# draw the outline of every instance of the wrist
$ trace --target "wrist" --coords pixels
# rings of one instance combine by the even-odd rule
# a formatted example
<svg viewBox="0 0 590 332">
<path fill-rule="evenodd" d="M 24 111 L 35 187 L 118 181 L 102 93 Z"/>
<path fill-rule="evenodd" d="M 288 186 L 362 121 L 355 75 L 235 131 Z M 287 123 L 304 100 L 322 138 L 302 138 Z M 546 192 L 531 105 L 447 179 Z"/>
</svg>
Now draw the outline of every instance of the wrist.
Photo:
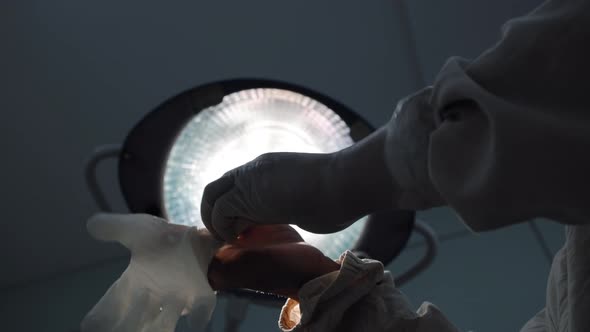
<svg viewBox="0 0 590 332">
<path fill-rule="evenodd" d="M 387 166 L 399 193 L 394 203 L 397 209 L 421 210 L 443 205 L 444 201 L 435 187 L 431 179 L 429 167 L 430 163 L 429 156 L 431 134 L 436 130 L 436 125 L 429 99 L 431 95 L 431 88 L 425 88 L 399 102 L 390 121 L 386 126 L 385 146 L 384 153 Z"/>
<path fill-rule="evenodd" d="M 385 147 L 387 136 L 387 129 L 383 127 L 361 141 L 346 149 L 334 153 L 328 176 L 336 186 L 336 192 L 340 193 L 339 202 L 340 206 L 357 207 L 359 216 L 362 216 L 377 211 L 391 208 L 396 199 L 397 191 L 385 157 Z"/>
</svg>

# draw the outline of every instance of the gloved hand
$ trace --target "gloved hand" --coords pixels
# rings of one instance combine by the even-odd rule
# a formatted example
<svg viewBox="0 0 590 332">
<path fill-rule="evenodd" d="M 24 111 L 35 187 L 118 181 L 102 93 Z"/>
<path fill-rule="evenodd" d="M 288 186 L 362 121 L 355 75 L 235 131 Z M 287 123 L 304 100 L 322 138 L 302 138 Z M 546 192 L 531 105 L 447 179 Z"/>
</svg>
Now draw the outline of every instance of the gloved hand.
<svg viewBox="0 0 590 332">
<path fill-rule="evenodd" d="M 290 153 L 272 153 L 263 155 L 248 163 L 230 171 L 219 179 L 209 184 L 204 191 L 201 207 L 202 219 L 207 228 L 220 239 L 231 241 L 245 229 L 252 225 L 261 224 L 294 224 L 313 233 L 327 233 L 339 231 L 362 217 L 375 211 L 391 207 L 396 195 L 392 179 L 384 159 L 385 130 L 380 130 L 360 143 L 339 152 L 328 154 Z"/>
<path fill-rule="evenodd" d="M 128 215 L 106 214 L 98 214 L 88 221 L 87 228 L 92 236 L 103 241 L 118 241 L 131 251 L 131 260 L 129 266 L 122 275 L 110 288 L 84 319 L 81 326 L 82 332 L 119 332 L 148 331 L 169 332 L 173 331 L 179 318 L 183 312 L 188 313 L 191 325 L 197 328 L 203 327 L 209 320 L 215 304 L 215 295 L 206 278 L 208 266 L 214 253 L 221 246 L 206 230 L 171 224 L 160 218 L 143 214 Z"/>
<path fill-rule="evenodd" d="M 225 245 L 216 253 L 209 267 L 208 276 L 212 286 L 216 290 L 245 288 L 277 294 L 296 299 L 300 288 L 307 282 L 322 275 L 338 270 L 340 266 L 314 247 L 305 243 L 296 230 L 287 225 L 265 225 L 252 227 L 242 233 L 234 243 Z"/>
</svg>

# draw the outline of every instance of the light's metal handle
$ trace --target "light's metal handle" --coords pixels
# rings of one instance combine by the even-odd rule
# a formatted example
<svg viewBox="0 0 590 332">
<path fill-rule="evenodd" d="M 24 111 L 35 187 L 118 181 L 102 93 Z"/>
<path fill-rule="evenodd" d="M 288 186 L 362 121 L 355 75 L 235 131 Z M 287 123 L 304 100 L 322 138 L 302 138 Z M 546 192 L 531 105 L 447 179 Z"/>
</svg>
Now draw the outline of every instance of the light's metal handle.
<svg viewBox="0 0 590 332">
<path fill-rule="evenodd" d="M 85 167 L 85 177 L 87 186 L 95 202 L 101 211 L 108 212 L 113 212 L 111 206 L 107 200 L 103 190 L 100 186 L 98 181 L 97 172 L 98 165 L 105 160 L 113 158 L 117 158 L 120 156 L 122 149 L 121 145 L 111 144 L 107 145 L 104 145 L 97 147 L 87 161 Z"/>
</svg>

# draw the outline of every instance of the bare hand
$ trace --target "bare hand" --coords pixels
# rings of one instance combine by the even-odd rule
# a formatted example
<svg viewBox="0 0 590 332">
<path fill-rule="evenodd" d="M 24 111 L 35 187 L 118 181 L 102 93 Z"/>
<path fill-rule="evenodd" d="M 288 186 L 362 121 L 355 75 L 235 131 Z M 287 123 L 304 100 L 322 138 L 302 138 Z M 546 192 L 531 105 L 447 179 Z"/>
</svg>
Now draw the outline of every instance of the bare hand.
<svg viewBox="0 0 590 332">
<path fill-rule="evenodd" d="M 311 280 L 327 273 L 338 270 L 340 266 L 329 258 L 316 248 L 304 242 L 300 235 L 291 227 L 287 225 L 266 225 L 252 227 L 240 235 L 236 241 L 221 248 L 215 255 L 209 267 L 208 274 L 210 285 L 216 290 L 245 288 L 272 293 L 297 299 L 298 291 L 302 285 Z"/>
</svg>

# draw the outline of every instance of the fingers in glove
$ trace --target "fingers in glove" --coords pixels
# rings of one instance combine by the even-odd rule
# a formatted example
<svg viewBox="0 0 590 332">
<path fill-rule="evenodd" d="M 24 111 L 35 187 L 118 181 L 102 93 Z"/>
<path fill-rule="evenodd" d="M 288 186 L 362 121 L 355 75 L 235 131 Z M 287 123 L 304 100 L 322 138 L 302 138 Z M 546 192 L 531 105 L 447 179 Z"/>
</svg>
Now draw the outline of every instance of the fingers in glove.
<svg viewBox="0 0 590 332">
<path fill-rule="evenodd" d="M 136 244 L 141 243 L 155 239 L 164 227 L 169 225 L 165 220 L 146 214 L 120 214 L 100 213 L 91 217 L 87 223 L 87 231 L 95 238 L 104 241 L 115 241 L 119 242 L 128 248 L 132 250 Z"/>
<path fill-rule="evenodd" d="M 221 239 L 227 242 L 233 242 L 243 231 L 252 226 L 252 222 L 245 218 L 245 204 L 240 200 L 241 194 L 235 187 L 224 194 L 217 199 L 211 213 L 211 226 Z"/>
<path fill-rule="evenodd" d="M 156 297 L 149 291 L 144 289 L 138 289 L 139 293 L 134 294 L 127 312 L 119 323 L 111 330 L 114 332 L 142 332 L 146 326 L 150 326 L 159 311 L 159 304 Z M 171 332 L 174 330 L 168 330 Z"/>
<path fill-rule="evenodd" d="M 205 187 L 201 204 L 201 214 L 202 220 L 207 229 L 217 238 L 220 240 L 224 240 L 213 226 L 213 211 L 216 203 L 219 198 L 233 188 L 234 184 L 234 178 L 231 173 L 227 173 L 217 180 L 210 183 Z"/>
<path fill-rule="evenodd" d="M 123 276 L 113 284 L 99 301 L 84 318 L 81 324 L 81 332 L 95 332 L 112 331 L 117 324 L 122 320 L 127 311 L 130 304 L 131 290 L 129 279 Z"/>
<path fill-rule="evenodd" d="M 158 312 L 155 316 L 152 322 L 147 326 L 143 332 L 172 332 L 174 331 L 181 314 L 185 306 L 184 301 L 181 301 L 177 298 L 165 298 L 161 300 L 161 304 L 158 308 Z"/>
</svg>

